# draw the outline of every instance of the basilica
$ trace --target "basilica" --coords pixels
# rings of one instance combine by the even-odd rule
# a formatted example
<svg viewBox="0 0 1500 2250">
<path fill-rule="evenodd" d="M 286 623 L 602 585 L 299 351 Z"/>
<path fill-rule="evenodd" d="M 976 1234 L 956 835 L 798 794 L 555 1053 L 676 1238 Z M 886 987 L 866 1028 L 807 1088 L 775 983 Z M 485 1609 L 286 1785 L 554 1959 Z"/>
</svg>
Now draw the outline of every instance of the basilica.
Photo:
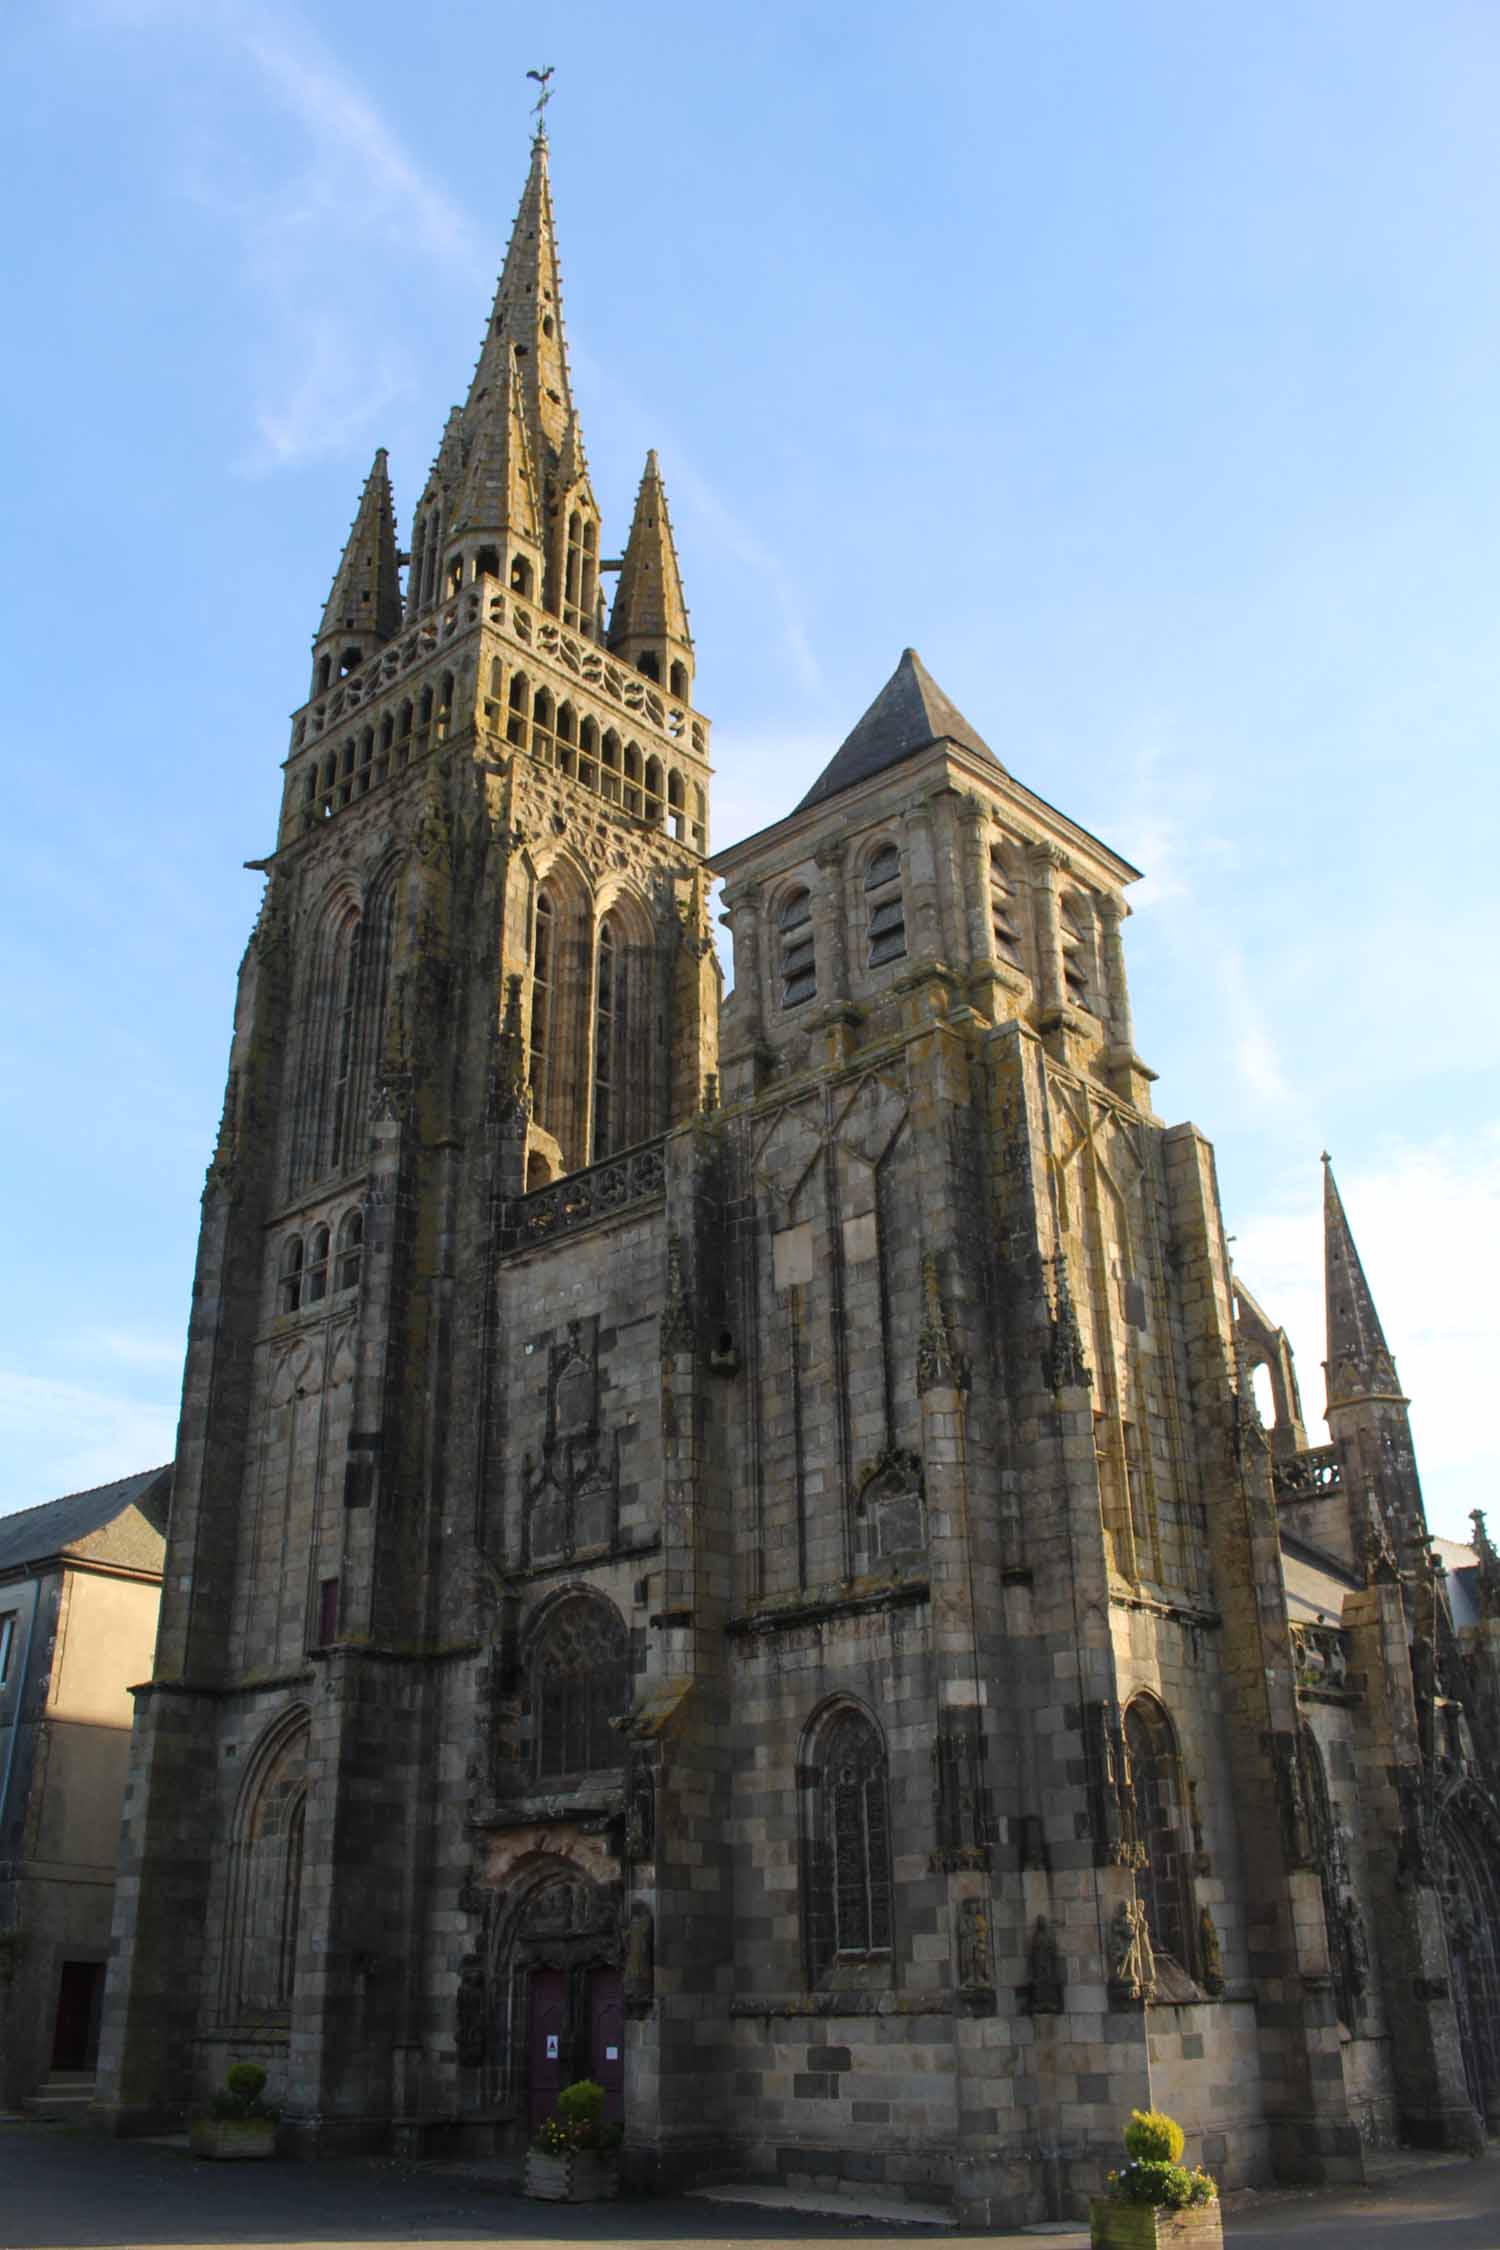
<svg viewBox="0 0 1500 2250">
<path fill-rule="evenodd" d="M 244 2059 L 266 2065 L 289 2150 L 513 2155 L 570 2079 L 599 2080 L 636 2186 L 755 2180 L 941 2201 L 969 2226 L 1075 2215 L 1104 2175 L 1131 2107 L 1167 2108 L 1223 2183 L 1356 2181 L 1375 2143 L 1476 2148 L 1500 2111 L 1500 1556 L 1428 1536 L 1402 1387 L 1328 1169 L 1326 1441 L 1308 1433 L 1287 1338 L 1231 1266 L 1208 1139 L 1163 1117 L 1131 1024 L 1125 858 L 1027 786 L 907 648 L 801 801 L 760 832 L 710 853 L 710 739 L 661 468 L 649 454 L 622 549 L 605 541 L 570 381 L 545 133 L 539 132 L 474 375 L 403 530 L 377 453 L 315 639 L 237 998 L 223 1115 L 205 1186 L 154 1676 L 138 1694 L 97 2099 L 114 2131 L 160 2131 Z M 733 942 L 726 997 L 708 913 L 717 878 Z"/>
</svg>

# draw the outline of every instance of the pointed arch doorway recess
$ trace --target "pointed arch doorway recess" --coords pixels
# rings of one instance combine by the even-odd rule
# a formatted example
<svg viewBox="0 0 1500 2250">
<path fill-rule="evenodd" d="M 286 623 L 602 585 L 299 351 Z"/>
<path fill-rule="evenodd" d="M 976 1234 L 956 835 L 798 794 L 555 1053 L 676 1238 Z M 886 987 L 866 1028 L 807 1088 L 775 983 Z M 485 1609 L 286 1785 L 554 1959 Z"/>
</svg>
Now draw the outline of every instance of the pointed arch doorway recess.
<svg viewBox="0 0 1500 2250">
<path fill-rule="evenodd" d="M 499 1930 L 493 1988 L 510 2014 L 510 2038 L 497 2041 L 497 2051 L 509 2053 L 517 2115 L 523 2113 L 531 2131 L 552 2111 L 559 2090 L 581 2077 L 593 2078 L 605 2089 L 605 2120 L 623 2122 L 625 2109 L 625 2036 L 619 1894 L 583 1876 L 573 1864 L 557 1858 L 537 1865 L 507 1923 Z"/>
</svg>

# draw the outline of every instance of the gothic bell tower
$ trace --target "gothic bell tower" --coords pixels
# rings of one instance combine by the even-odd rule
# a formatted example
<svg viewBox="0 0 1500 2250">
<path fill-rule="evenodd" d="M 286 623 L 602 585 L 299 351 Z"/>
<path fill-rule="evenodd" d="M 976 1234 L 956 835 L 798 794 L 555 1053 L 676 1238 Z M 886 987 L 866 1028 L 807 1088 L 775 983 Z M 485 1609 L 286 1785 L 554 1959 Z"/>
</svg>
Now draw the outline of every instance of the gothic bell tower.
<svg viewBox="0 0 1500 2250">
<path fill-rule="evenodd" d="M 466 1847 L 449 1785 L 472 1752 L 457 1679 L 482 1638 L 487 1510 L 504 1455 L 489 1401 L 496 1248 L 511 1199 L 610 1162 L 700 1113 L 716 1068 L 718 973 L 707 932 L 708 722 L 694 706 L 687 616 L 655 454 L 641 487 L 612 619 L 605 601 L 600 517 L 570 382 L 546 137 L 540 128 L 468 394 L 449 416 L 401 555 L 386 454 L 377 453 L 313 643 L 308 698 L 295 713 L 267 891 L 241 971 L 223 1119 L 204 1194 L 156 1675 L 141 1694 L 99 2097 L 118 2130 L 177 2116 L 253 2038 L 293 2139 L 308 2148 L 382 2141 L 418 2112 L 433 1904 L 459 1886 Z"/>
</svg>

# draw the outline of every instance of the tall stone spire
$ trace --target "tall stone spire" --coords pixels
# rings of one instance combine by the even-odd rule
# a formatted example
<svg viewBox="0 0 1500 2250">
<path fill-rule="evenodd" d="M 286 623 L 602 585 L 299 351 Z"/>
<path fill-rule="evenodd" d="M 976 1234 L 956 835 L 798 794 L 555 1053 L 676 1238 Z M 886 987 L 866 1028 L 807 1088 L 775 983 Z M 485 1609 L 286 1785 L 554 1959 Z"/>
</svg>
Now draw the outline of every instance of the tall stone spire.
<svg viewBox="0 0 1500 2250">
<path fill-rule="evenodd" d="M 517 371 L 533 461 L 544 501 L 573 411 L 563 329 L 560 271 L 557 254 L 545 132 L 539 130 L 532 146 L 531 164 L 499 280 L 483 344 L 464 411 L 465 435 L 471 438 L 491 395 L 497 392 L 513 364 Z"/>
<path fill-rule="evenodd" d="M 1324 1153 L 1325 1284 L 1327 1351 L 1326 1370 L 1329 1406 L 1360 1397 L 1400 1398 L 1400 1385 L 1332 1171 L 1331 1160 Z"/>
<path fill-rule="evenodd" d="M 393 501 L 384 448 L 375 455 L 316 636 L 315 661 L 327 655 L 334 670 L 344 668 L 345 651 L 356 650 L 361 658 L 392 637 L 401 625 L 402 610 Z"/>
<path fill-rule="evenodd" d="M 686 676 L 674 692 L 691 692 L 692 642 L 666 497 L 654 449 L 647 455 L 612 609 L 607 644 L 654 677 L 669 683 L 674 662 L 685 670 Z"/>
<path fill-rule="evenodd" d="M 487 394 L 472 426 L 467 460 L 458 488 L 451 527 L 453 533 L 478 532 L 508 533 L 539 546 L 542 527 L 541 508 L 525 415 L 523 386 L 513 358 L 500 369 L 498 381 Z"/>
</svg>

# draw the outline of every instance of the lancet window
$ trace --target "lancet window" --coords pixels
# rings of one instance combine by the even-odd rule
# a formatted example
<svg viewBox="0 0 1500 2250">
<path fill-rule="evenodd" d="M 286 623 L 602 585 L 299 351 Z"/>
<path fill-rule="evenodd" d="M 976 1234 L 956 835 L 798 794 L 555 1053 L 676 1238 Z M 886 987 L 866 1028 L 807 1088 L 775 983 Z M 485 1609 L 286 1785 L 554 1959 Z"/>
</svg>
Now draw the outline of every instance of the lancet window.
<svg viewBox="0 0 1500 2250">
<path fill-rule="evenodd" d="M 627 1033 L 624 959 L 614 921 L 607 914 L 600 923 L 596 956 L 594 1041 L 593 1046 L 593 1161 L 597 1161 L 625 1142 L 620 1127 L 623 1120 L 623 1090 L 621 1079 Z"/>
<path fill-rule="evenodd" d="M 790 1008 L 814 999 L 817 989 L 816 960 L 810 891 L 799 886 L 787 895 L 781 906 L 778 918 L 780 939 L 781 1005 Z"/>
<path fill-rule="evenodd" d="M 808 1967 L 815 1982 L 843 1968 L 889 1964 L 892 1942 L 892 1890 L 888 1763 L 883 1737 L 874 1720 L 858 1706 L 840 1703 L 814 1724 L 802 1783 L 807 1804 L 803 1840 L 803 1899 Z"/>
<path fill-rule="evenodd" d="M 237 1814 L 230 1847 L 228 1921 L 223 1998 L 226 2017 L 234 2022 L 284 2022 L 290 2010 L 295 1978 L 305 1821 L 307 1723 L 302 1717 L 272 1740 L 253 1767 Z"/>
<path fill-rule="evenodd" d="M 372 893 L 363 915 L 349 902 L 329 914 L 311 949 L 303 995 L 303 1040 L 297 1068 L 289 1183 L 294 1189 L 334 1173 L 347 1171 L 363 1157 L 371 1091 L 383 1023 L 394 896 L 389 881 Z"/>
<path fill-rule="evenodd" d="M 1139 1855 L 1138 1882 L 1156 1952 L 1167 1954 L 1191 1976 L 1197 1948 L 1185 1827 L 1184 1792 L 1174 1730 L 1165 1708 L 1151 1695 L 1139 1694 L 1131 1701 L 1125 1714 L 1124 1727 L 1130 1777 L 1130 1811 L 1133 1842 Z"/>
<path fill-rule="evenodd" d="M 868 961 L 870 966 L 876 966 L 905 955 L 907 949 L 900 855 L 895 843 L 881 844 L 871 857 L 866 868 L 864 882 L 867 904 Z"/>
</svg>

